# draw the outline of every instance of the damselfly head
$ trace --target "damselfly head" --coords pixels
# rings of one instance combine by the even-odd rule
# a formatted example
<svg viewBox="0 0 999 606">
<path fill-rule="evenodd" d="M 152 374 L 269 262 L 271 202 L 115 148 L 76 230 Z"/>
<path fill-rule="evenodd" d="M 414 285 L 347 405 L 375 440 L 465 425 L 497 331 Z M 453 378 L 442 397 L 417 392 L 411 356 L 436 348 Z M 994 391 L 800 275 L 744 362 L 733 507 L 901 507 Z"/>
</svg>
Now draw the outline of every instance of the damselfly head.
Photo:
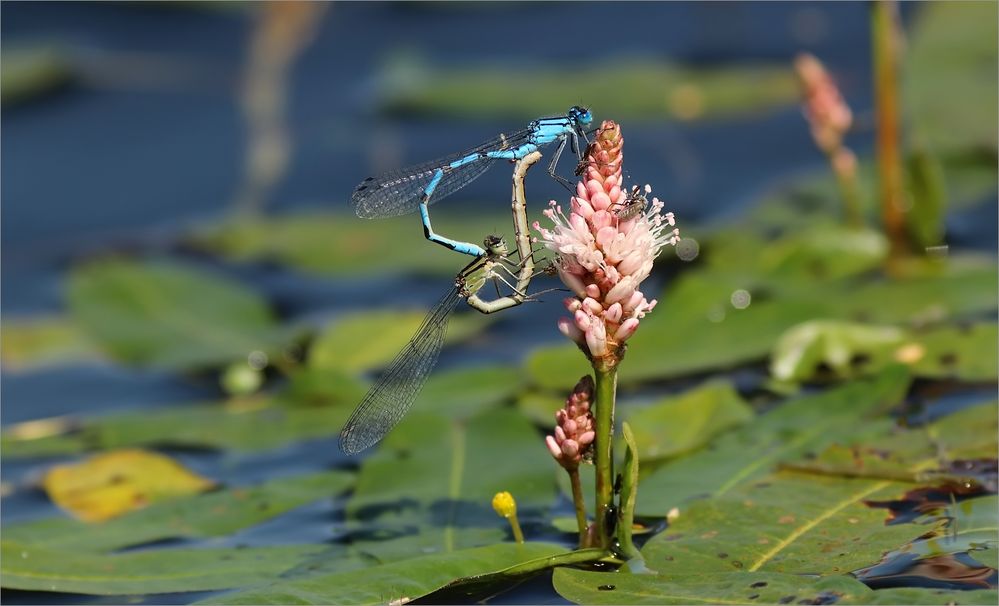
<svg viewBox="0 0 999 606">
<path fill-rule="evenodd" d="M 579 130 L 583 130 L 584 128 L 592 123 L 593 119 L 592 115 L 588 108 L 580 106 L 572 106 L 569 111 L 569 117 L 574 120 Z"/>
<path fill-rule="evenodd" d="M 490 256 L 505 256 L 509 254 L 509 249 L 505 239 L 501 236 L 491 234 L 486 236 L 483 242 L 484 248 Z"/>
</svg>

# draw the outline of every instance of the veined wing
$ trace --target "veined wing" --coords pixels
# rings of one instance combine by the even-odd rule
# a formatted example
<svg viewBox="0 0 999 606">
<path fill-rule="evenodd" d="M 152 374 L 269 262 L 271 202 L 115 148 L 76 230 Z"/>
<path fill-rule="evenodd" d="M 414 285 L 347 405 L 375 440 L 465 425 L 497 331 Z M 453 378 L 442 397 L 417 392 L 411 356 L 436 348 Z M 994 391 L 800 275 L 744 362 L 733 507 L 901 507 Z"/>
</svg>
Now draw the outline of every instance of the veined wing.
<svg viewBox="0 0 999 606">
<path fill-rule="evenodd" d="M 404 416 L 412 405 L 439 357 L 450 317 L 460 297 L 459 289 L 454 285 L 428 313 L 416 333 L 405 347 L 397 355 L 354 411 L 340 433 L 340 449 L 348 455 L 354 455 L 379 442 Z"/>
<path fill-rule="evenodd" d="M 431 161 L 382 174 L 364 180 L 351 195 L 357 216 L 364 218 L 389 217 L 407 214 L 416 210 L 422 195 L 438 169 L 445 169 L 429 203 L 435 202 L 462 188 L 483 174 L 493 163 L 493 159 L 483 158 L 453 169 L 447 168 L 452 162 L 480 152 L 495 151 L 519 146 L 527 143 L 531 130 L 525 129 L 508 136 L 500 135 L 473 148 Z"/>
</svg>

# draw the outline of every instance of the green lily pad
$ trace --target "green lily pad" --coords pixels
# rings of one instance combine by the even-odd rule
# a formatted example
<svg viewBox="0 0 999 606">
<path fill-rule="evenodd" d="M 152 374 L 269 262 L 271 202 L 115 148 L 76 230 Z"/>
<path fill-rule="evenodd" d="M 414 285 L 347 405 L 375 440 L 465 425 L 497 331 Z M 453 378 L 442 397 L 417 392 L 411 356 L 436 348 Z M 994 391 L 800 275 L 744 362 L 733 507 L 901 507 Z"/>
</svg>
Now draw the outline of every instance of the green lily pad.
<svg viewBox="0 0 999 606">
<path fill-rule="evenodd" d="M 579 604 L 610 605 L 629 604 L 767 604 L 832 603 L 848 597 L 871 595 L 871 589 L 849 576 L 830 576 L 817 579 L 798 575 L 763 572 L 708 572 L 697 574 L 676 575 L 611 573 L 557 568 L 553 578 L 555 589 L 562 597 Z"/>
<path fill-rule="evenodd" d="M 48 47 L 22 48 L 5 49 L 4 67 L 0 81 L 0 105 L 7 107 L 25 103 L 64 89 L 72 83 L 74 74 L 67 57 L 59 49 Z"/>
<path fill-rule="evenodd" d="M 797 85 L 789 66 L 759 65 L 705 68 L 636 59 L 628 62 L 586 66 L 571 69 L 540 66 L 519 68 L 479 66 L 472 68 L 431 66 L 408 53 L 387 66 L 382 79 L 380 104 L 383 111 L 394 113 L 475 117 L 501 117 L 525 123 L 540 116 L 557 114 L 578 103 L 579 82 L 600 82 L 601 86 L 587 91 L 587 97 L 598 117 L 669 117 L 686 120 L 751 114 L 794 103 L 798 97 Z M 511 96 L 509 92 L 514 84 L 519 94 Z M 613 94 L 609 91 L 630 91 L 627 95 Z"/>
<path fill-rule="evenodd" d="M 620 369 L 620 382 L 629 383 L 673 377 L 716 368 L 730 367 L 766 357 L 780 335 L 793 326 L 815 318 L 838 319 L 892 324 L 927 323 L 994 310 L 999 282 L 994 262 L 950 259 L 948 266 L 937 272 L 902 280 L 861 279 L 837 281 L 777 279 L 771 276 L 713 270 L 687 273 L 671 285 L 655 310 L 645 320 L 629 343 L 627 356 Z M 526 368 L 534 384 L 547 389 L 564 389 L 563 377 L 584 375 L 589 365 L 573 344 L 536 349 L 526 360 Z"/>
<path fill-rule="evenodd" d="M 0 549 L 2 554 L 0 583 L 4 588 L 12 589 L 106 595 L 152 594 L 225 589 L 253 584 L 278 577 L 282 571 L 291 567 L 304 558 L 325 549 L 320 545 L 216 549 L 179 549 L 132 552 L 112 555 L 100 555 L 28 546 L 4 540 Z"/>
<path fill-rule="evenodd" d="M 426 241 L 417 215 L 380 220 L 366 220 L 344 213 L 303 212 L 279 216 L 235 216 L 220 224 L 202 228 L 188 237 L 192 245 L 232 260 L 245 262 L 273 261 L 306 273 L 337 276 L 350 275 L 369 275 L 373 273 L 416 271 L 450 277 L 454 276 L 472 259 Z M 495 200 L 473 204 L 483 212 L 471 215 L 436 213 L 433 218 L 435 231 L 455 238 L 478 243 L 489 233 L 504 236 L 512 243 L 513 231 L 508 192 Z M 441 277 L 441 291 L 451 286 L 451 280 Z M 400 292 L 399 301 L 406 301 L 405 294 Z M 539 218 L 542 209 L 534 209 Z"/>
<path fill-rule="evenodd" d="M 238 284 L 201 270 L 170 262 L 138 262 L 108 259 L 75 269 L 70 277 L 69 300 L 72 317 L 92 340 L 114 358 L 126 363 L 176 369 L 218 365 L 245 358 L 254 351 L 276 354 L 289 342 L 288 331 L 278 326 L 265 301 L 255 293 Z"/>
<path fill-rule="evenodd" d="M 928 529 L 906 525 L 885 525 L 885 511 L 867 506 L 864 501 L 899 497 L 908 485 L 888 480 L 849 479 L 780 472 L 708 499 L 695 502 L 683 508 L 667 530 L 653 537 L 641 550 L 649 567 L 665 575 L 734 571 L 757 571 L 799 574 L 843 574 L 877 562 L 885 552 L 896 548 Z"/>
<path fill-rule="evenodd" d="M 629 410 L 626 417 L 633 430 L 639 456 L 642 461 L 670 458 L 698 448 L 720 433 L 744 424 L 753 418 L 754 412 L 739 395 L 730 382 L 717 380 L 707 383 L 677 396 L 667 398 L 650 406 L 635 410 Z"/>
<path fill-rule="evenodd" d="M 352 605 L 403 604 L 450 585 L 462 583 L 487 574 L 502 575 L 504 569 L 513 568 L 525 562 L 566 552 L 563 547 L 542 543 L 511 544 L 507 543 L 413 558 L 358 570 L 328 573 L 287 580 L 222 596 L 211 597 L 198 604 L 337 604 Z"/>
<path fill-rule="evenodd" d="M 996 342 L 998 337 L 996 324 L 978 324 L 963 328 L 946 327 L 920 332 L 889 326 L 870 325 L 830 320 L 816 320 L 793 327 L 784 334 L 777 343 L 771 361 L 771 372 L 779 381 L 802 381 L 814 378 L 824 369 L 829 369 L 840 378 L 870 374 L 887 365 L 900 362 L 909 364 L 916 376 L 931 378 L 949 378 L 970 381 L 996 380 L 998 362 Z"/>
<path fill-rule="evenodd" d="M 906 53 L 902 95 L 918 131 L 925 136 L 930 146 L 941 154 L 970 149 L 997 149 L 999 121 L 994 110 L 999 103 L 997 88 L 997 71 L 999 60 L 994 42 L 997 38 L 997 6 L 992 3 L 962 3 L 934 2 L 922 7 L 913 26 L 911 44 Z"/>
<path fill-rule="evenodd" d="M 999 335 L 996 323 L 981 323 L 962 327 L 947 327 L 915 335 L 913 340 L 924 354 L 912 364 L 914 374 L 921 377 L 973 381 L 996 381 L 999 364 L 999 353 L 996 348 Z"/>
<path fill-rule="evenodd" d="M 902 329 L 891 326 L 876 326 L 832 320 L 815 320 L 798 325 L 786 331 L 776 343 L 771 362 L 771 374 L 779 381 L 803 381 L 814 377 L 823 365 L 842 378 L 860 375 L 862 370 L 867 370 L 876 363 L 874 358 L 881 358 L 881 364 L 891 361 L 891 353 L 905 340 L 906 334 Z M 868 360 L 863 366 L 853 363 L 862 358 Z"/>
<path fill-rule="evenodd" d="M 894 588 L 880 589 L 860 596 L 846 596 L 840 604 L 875 605 L 897 605 L 902 604 L 915 606 L 920 605 L 932 606 L 969 605 L 993 606 L 999 599 L 999 591 L 994 590 L 956 590 L 921 588 Z"/>
<path fill-rule="evenodd" d="M 401 311 L 380 310 L 352 313 L 335 321 L 318 335 L 309 350 L 308 365 L 312 369 L 359 373 L 386 366 L 403 348 L 415 334 L 424 320 L 427 310 Z M 454 315 L 450 320 L 445 343 L 455 343 L 466 339 L 485 328 L 491 320 L 487 315 L 466 313 Z"/>
<path fill-rule="evenodd" d="M 749 255 L 744 259 L 758 264 L 759 268 L 767 274 L 804 276 L 822 279 L 836 279 L 855 275 L 878 268 L 887 257 L 888 244 L 883 234 L 875 230 L 849 228 L 839 225 L 826 225 L 818 224 L 799 230 L 794 230 L 761 250 L 759 255 Z M 727 234 L 718 234 L 711 241 L 725 238 Z M 718 255 L 726 260 L 730 255 Z M 718 258 L 715 263 L 724 262 Z"/>
<path fill-rule="evenodd" d="M 555 495 L 553 467 L 543 441 L 528 421 L 511 409 L 494 409 L 478 414 L 466 420 L 449 419 L 423 411 L 410 413 L 361 466 L 354 491 L 346 507 L 349 526 L 363 533 L 355 542 L 362 541 L 365 552 L 381 559 L 430 551 L 451 552 L 458 549 L 502 540 L 509 532 L 507 522 L 496 515 L 491 506 L 492 497 L 499 491 L 512 492 L 522 516 L 549 506 Z M 398 544 L 379 546 L 380 540 L 413 535 L 411 553 L 400 553 Z"/>
<path fill-rule="evenodd" d="M 43 366 L 56 365 L 100 359 L 101 355 L 95 346 L 81 331 L 77 325 L 66 317 L 36 317 L 3 322 L 0 338 L 0 360 L 7 371 L 19 371 Z"/>
<path fill-rule="evenodd" d="M 822 450 L 811 451 L 801 458 L 792 457 L 781 462 L 785 468 L 827 475 L 888 479 L 913 482 L 942 481 L 964 482 L 970 479 L 958 469 L 949 469 L 947 463 L 963 459 L 976 459 L 993 457 L 998 447 L 996 434 L 999 429 L 999 411 L 993 401 L 964 409 L 925 426 L 909 428 L 899 425 L 892 419 L 878 419 L 866 422 L 852 433 L 842 436 Z"/>
<path fill-rule="evenodd" d="M 24 438 L 9 430 L 0 439 L 4 456 L 14 458 L 52 456 L 131 446 L 189 447 L 227 449 L 250 451 L 274 448 L 291 442 L 336 435 L 350 414 L 350 406 L 297 407 L 281 406 L 263 398 L 244 401 L 236 400 L 225 406 L 214 404 L 177 406 L 155 411 L 133 411 L 81 421 L 67 433 L 36 438 Z"/>
<path fill-rule="evenodd" d="M 937 452 L 949 460 L 983 458 L 995 454 L 999 448 L 999 437 L 996 430 L 999 426 L 999 402 L 993 399 L 948 415 L 935 421 L 927 426 L 927 434 L 942 452 Z"/>
<path fill-rule="evenodd" d="M 103 552 L 173 538 L 199 538 L 224 536 L 280 515 L 296 507 L 340 493 L 350 485 L 354 476 L 340 470 L 273 480 L 260 485 L 233 487 L 215 492 L 155 504 L 99 525 L 90 524 L 67 518 L 54 518 L 3 527 L 4 539 L 20 544 L 63 552 Z"/>
<path fill-rule="evenodd" d="M 261 397 L 231 400 L 225 404 L 180 405 L 153 411 L 133 411 L 73 421 L 54 422 L 56 429 L 40 435 L 22 430 L 20 425 L 8 427 L 0 436 L 0 443 L 4 456 L 14 458 L 53 456 L 132 446 L 161 446 L 230 449 L 244 451 L 263 450 L 302 440 L 330 437 L 330 448 L 335 448 L 333 442 L 353 408 L 363 397 L 366 387 L 355 380 L 332 371 L 310 371 L 296 374 L 288 392 L 273 398 Z M 498 367 L 480 367 L 433 374 L 414 405 L 415 411 L 431 411 L 458 419 L 465 418 L 513 398 L 521 383 L 521 373 L 513 369 Z"/>
<path fill-rule="evenodd" d="M 682 508 L 694 499 L 720 496 L 769 474 L 780 461 L 811 451 L 819 451 L 825 446 L 853 433 L 861 421 L 900 402 L 908 388 L 910 380 L 905 368 L 894 367 L 871 380 L 860 380 L 817 394 L 794 399 L 759 417 L 753 422 L 717 437 L 706 448 L 687 456 L 666 463 L 642 478 L 638 495 L 637 514 L 651 517 L 664 516 L 674 505 Z"/>
</svg>

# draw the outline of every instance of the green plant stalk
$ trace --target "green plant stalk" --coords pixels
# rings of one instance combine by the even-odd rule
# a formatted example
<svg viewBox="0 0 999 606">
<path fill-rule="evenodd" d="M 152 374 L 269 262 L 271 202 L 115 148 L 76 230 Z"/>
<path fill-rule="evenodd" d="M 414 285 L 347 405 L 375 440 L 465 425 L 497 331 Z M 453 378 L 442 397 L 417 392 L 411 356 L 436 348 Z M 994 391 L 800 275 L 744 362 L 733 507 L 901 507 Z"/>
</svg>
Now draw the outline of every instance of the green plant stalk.
<svg viewBox="0 0 999 606">
<path fill-rule="evenodd" d="M 844 210 L 846 221 L 848 226 L 854 228 L 862 228 L 864 225 L 864 220 L 860 202 L 856 173 L 850 175 L 845 171 L 838 169 L 835 160 L 835 155 L 840 152 L 838 150 L 828 154 L 829 161 L 836 179 L 838 187 L 844 206 Z"/>
<path fill-rule="evenodd" d="M 583 496 L 578 466 L 577 468 L 566 471 L 569 475 L 571 484 L 573 501 L 576 515 L 577 526 L 579 534 L 579 548 L 586 547 L 588 529 L 585 510 L 585 502 Z"/>
<path fill-rule="evenodd" d="M 617 373 L 616 364 L 606 368 L 594 365 L 595 372 L 596 434 L 594 443 L 595 451 L 596 481 L 596 521 L 599 546 L 605 549 L 611 545 L 610 527 L 608 529 L 608 512 L 613 506 L 613 454 L 612 450 Z"/>
<path fill-rule="evenodd" d="M 626 421 L 621 428 L 626 444 L 626 450 L 623 468 L 622 485 L 619 503 L 619 517 L 617 535 L 620 553 L 630 560 L 641 557 L 640 553 L 633 543 L 633 535 L 634 513 L 637 497 L 639 462 L 636 443 L 630 427 Z"/>
<path fill-rule="evenodd" d="M 898 34 L 894 17 L 897 7 L 893 0 L 878 0 L 872 4 L 872 37 L 876 124 L 876 156 L 882 216 L 885 232 L 890 244 L 889 263 L 909 252 L 905 221 L 903 180 L 899 136 L 899 116 L 897 79 L 898 55 Z"/>
<path fill-rule="evenodd" d="M 511 526 L 514 538 L 516 543 L 521 544 L 525 542 L 524 536 L 516 514 L 515 514 L 507 518 Z"/>
</svg>

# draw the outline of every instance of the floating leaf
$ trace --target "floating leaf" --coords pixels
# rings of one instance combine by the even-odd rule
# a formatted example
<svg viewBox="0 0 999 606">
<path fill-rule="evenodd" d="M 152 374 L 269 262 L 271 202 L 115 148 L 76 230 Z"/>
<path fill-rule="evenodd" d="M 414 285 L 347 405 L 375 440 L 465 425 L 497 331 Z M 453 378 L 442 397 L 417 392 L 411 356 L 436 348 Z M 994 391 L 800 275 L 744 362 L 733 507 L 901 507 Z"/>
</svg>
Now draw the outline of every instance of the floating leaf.
<svg viewBox="0 0 999 606">
<path fill-rule="evenodd" d="M 194 245 L 237 261 L 274 261 L 308 273 L 341 276 L 345 274 L 368 275 L 376 272 L 418 270 L 444 276 L 455 276 L 465 264 L 453 252 L 427 242 L 418 219 L 414 216 L 381 221 L 367 221 L 353 215 L 317 212 L 303 212 L 280 216 L 243 216 L 231 218 L 225 223 L 205 228 L 189 237 Z M 437 232 L 476 243 L 489 233 L 512 233 L 510 215 L 499 210 L 510 206 L 507 201 L 495 213 L 464 216 L 440 214 L 434 216 L 434 227 Z M 442 292 L 451 283 L 444 278 L 441 283 Z"/>
<path fill-rule="evenodd" d="M 353 571 L 327 573 L 290 580 L 284 580 L 262 587 L 250 589 L 227 595 L 208 598 L 199 604 L 334 604 L 353 605 L 402 604 L 426 595 L 449 585 L 463 582 L 488 574 L 503 576 L 503 570 L 531 560 L 566 553 L 566 549 L 556 545 L 541 543 L 510 544 L 506 543 L 446 553 L 433 554 Z"/>
<path fill-rule="evenodd" d="M 714 368 L 728 367 L 766 357 L 776 340 L 790 327 L 815 318 L 840 319 L 891 324 L 927 323 L 996 309 L 996 292 L 999 288 L 999 276 L 993 263 L 963 262 L 953 258 L 943 271 L 902 280 L 825 281 L 791 280 L 729 271 L 710 271 L 686 273 L 671 286 L 660 303 L 629 342 L 627 362 L 621 365 L 620 380 L 624 383 L 673 377 Z M 570 345 L 540 348 L 527 357 L 526 368 L 535 384 L 548 389 L 562 389 L 563 376 L 581 376 L 589 366 L 576 347 Z M 745 308 L 735 306 L 737 298 Z M 665 351 L 661 344 L 671 343 Z"/>
<path fill-rule="evenodd" d="M 799 574 L 843 574 L 878 561 L 885 552 L 901 545 L 927 530 L 906 525 L 886 525 L 884 512 L 867 506 L 864 501 L 899 497 L 907 485 L 886 480 L 848 479 L 781 472 L 681 508 L 680 514 L 666 531 L 651 538 L 642 551 L 649 568 L 665 575 L 690 574 L 717 571 L 757 571 Z"/>
<path fill-rule="evenodd" d="M 454 116 L 495 116 L 524 121 L 552 113 L 552 107 L 565 109 L 578 102 L 572 92 L 579 82 L 603 82 L 610 90 L 628 90 L 631 94 L 623 96 L 593 91 L 587 99 L 606 116 L 669 116 L 683 120 L 753 113 L 792 103 L 799 97 L 793 74 L 786 66 L 763 65 L 708 68 L 635 60 L 568 70 L 564 67 L 486 67 L 479 65 L 474 68 L 432 67 L 407 53 L 404 59 L 390 64 L 384 77 L 381 103 L 383 111 Z M 512 97 L 507 93 L 514 82 L 521 93 Z"/>
<path fill-rule="evenodd" d="M 72 321 L 63 317 L 37 317 L 4 322 L 2 328 L 2 353 L 0 357 L 6 370 L 17 371 L 36 367 L 99 359 L 101 355 L 94 346 Z"/>
<path fill-rule="evenodd" d="M 58 505 L 82 520 L 89 522 L 103 521 L 157 501 L 201 492 L 214 486 L 214 482 L 191 472 L 167 456 L 140 450 L 121 450 L 98 455 L 79 463 L 53 467 L 45 475 L 43 485 L 50 498 Z"/>
<path fill-rule="evenodd" d="M 786 332 L 776 344 L 771 363 L 771 373 L 780 381 L 804 381 L 815 377 L 827 368 L 840 378 L 870 374 L 888 365 L 901 362 L 911 365 L 916 376 L 974 381 L 995 380 L 998 361 L 996 343 L 998 336 L 996 324 L 979 324 L 964 328 L 947 327 L 921 332 L 908 331 L 897 327 L 870 325 L 831 320 L 816 320 L 797 325 Z"/>
<path fill-rule="evenodd" d="M 69 302 L 73 318 L 97 344 L 115 358 L 126 363 L 173 368 L 186 368 L 223 364 L 246 357 L 252 351 L 277 352 L 288 340 L 287 332 L 277 326 L 265 302 L 256 294 L 240 285 L 212 274 L 179 264 L 164 262 L 141 263 L 121 260 L 110 260 L 95 263 L 76 269 L 70 277 Z"/>
<path fill-rule="evenodd" d="M 321 545 L 218 549 L 179 549 L 133 552 L 111 555 L 99 555 L 27 546 L 3 540 L 0 564 L 0 583 L 4 588 L 11 589 L 105 595 L 151 594 L 214 590 L 250 585 L 277 578 L 281 573 L 306 557 L 324 549 Z"/>
<path fill-rule="evenodd" d="M 596 572 L 564 568 L 557 568 L 553 578 L 555 589 L 562 597 L 579 604 L 609 605 L 630 604 L 762 604 L 839 603 L 842 598 L 857 597 L 862 598 L 873 593 L 865 585 L 850 577 L 838 575 L 816 579 L 807 576 L 761 572 L 711 572 L 683 575 L 636 574 Z"/>
<path fill-rule="evenodd" d="M 999 450 L 999 412 L 999 403 L 993 399 L 951 414 L 935 421 L 927 427 L 927 433 L 942 452 L 938 453 L 950 460 L 983 458 L 994 454 Z"/>
<path fill-rule="evenodd" d="M 448 419 L 432 413 L 414 411 L 378 446 L 378 450 L 364 462 L 358 474 L 357 483 L 347 506 L 347 517 L 353 527 L 364 533 L 359 539 L 372 538 L 363 544 L 365 552 L 385 561 L 390 550 L 398 556 L 436 551 L 451 552 L 456 549 L 502 540 L 508 531 L 503 520 L 497 518 L 490 505 L 493 495 L 503 490 L 515 494 L 522 517 L 550 505 L 555 493 L 553 470 L 542 440 L 538 438 L 529 422 L 511 409 L 495 409 L 476 415 L 465 421 Z M 409 554 L 400 553 L 397 545 L 379 545 L 379 540 L 414 534 Z"/>
<path fill-rule="evenodd" d="M 969 606 L 973 605 L 992 606 L 999 601 L 999 593 L 995 590 L 965 590 L 937 589 L 917 587 L 906 587 L 904 588 L 890 588 L 873 591 L 868 594 L 856 596 L 845 596 L 843 601 L 837 604 L 880 605 L 906 605 L 949 606 L 956 605 Z"/>
<path fill-rule="evenodd" d="M 66 552 L 96 551 L 101 552 L 173 538 L 198 538 L 223 536 L 272 518 L 301 505 L 342 492 L 352 481 L 353 475 L 338 470 L 320 473 L 273 480 L 260 485 L 234 487 L 214 492 L 155 503 L 143 509 L 131 512 L 98 525 L 89 524 L 66 518 L 50 518 L 39 521 L 4 527 L 4 538 L 17 543 Z"/>
<path fill-rule="evenodd" d="M 246 450 L 263 450 L 296 441 L 336 435 L 350 414 L 350 406 L 294 407 L 277 405 L 273 401 L 260 398 L 252 400 L 238 400 L 226 406 L 215 404 L 180 406 L 154 411 L 136 411 L 100 417 L 69 426 L 72 432 L 27 440 L 5 431 L 2 443 L 3 455 L 9 457 L 31 457 L 61 455 L 92 450 L 137 446 L 193 447 Z"/>
<path fill-rule="evenodd" d="M 925 134 L 928 144 L 940 154 L 972 149 L 996 149 L 998 124 L 995 109 L 999 103 L 997 88 L 997 51 L 994 42 L 997 37 L 997 6 L 993 3 L 960 3 L 937 2 L 927 4 L 919 13 L 913 27 L 911 48 L 907 52 L 903 94 L 919 131 Z"/>
<path fill-rule="evenodd" d="M 888 244 L 883 234 L 875 230 L 850 228 L 839 225 L 814 225 L 802 230 L 793 230 L 786 236 L 762 248 L 760 255 L 749 255 L 746 259 L 758 264 L 759 269 L 767 274 L 804 276 L 814 279 L 836 279 L 855 275 L 878 268 L 887 256 Z M 711 239 L 725 238 L 727 234 L 722 234 Z M 724 262 L 720 259 L 715 259 L 716 264 Z"/>
<path fill-rule="evenodd" d="M 890 326 L 876 326 L 831 320 L 814 320 L 797 325 L 785 332 L 776 343 L 771 362 L 771 374 L 779 381 L 803 381 L 814 377 L 823 366 L 829 368 L 837 377 L 846 378 L 858 375 L 872 365 L 882 366 L 891 360 L 891 354 L 901 343 L 906 335 L 902 329 Z"/>
<path fill-rule="evenodd" d="M 335 436 L 368 388 L 353 378 L 330 371 L 296 373 L 289 393 L 275 398 L 264 397 L 211 404 L 175 406 L 160 410 L 121 413 L 77 420 L 62 418 L 52 420 L 51 428 L 42 426 L 39 420 L 7 427 L 0 439 L 4 456 L 12 458 L 54 456 L 129 446 L 160 446 L 229 449 L 250 451 L 274 448 L 291 442 Z M 468 416 L 512 398 L 520 384 L 520 373 L 512 369 L 482 367 L 437 373 L 431 376 L 414 406 L 418 410 Z"/>
<path fill-rule="evenodd" d="M 358 373 L 386 366 L 412 338 L 424 320 L 426 309 L 407 312 L 381 310 L 357 312 L 342 317 L 321 332 L 311 346 L 308 359 L 309 368 L 316 370 L 328 369 Z M 460 342 L 486 327 L 490 320 L 477 313 L 473 314 L 456 314 L 449 326 L 446 339 L 448 343 Z"/>
<path fill-rule="evenodd" d="M 793 399 L 742 427 L 719 436 L 708 447 L 690 455 L 668 462 L 642 478 L 638 495 L 638 513 L 647 516 L 664 516 L 673 506 L 681 506 L 694 499 L 722 495 L 769 474 L 780 461 L 798 456 L 809 451 L 819 451 L 825 446 L 855 432 L 863 420 L 898 403 L 905 396 L 910 380 L 904 369 L 895 367 L 870 380 L 856 381 L 822 393 Z"/>
<path fill-rule="evenodd" d="M 627 414 L 627 418 L 633 429 L 639 455 L 642 461 L 672 457 L 699 447 L 720 433 L 748 422 L 755 414 L 728 381 L 711 381 L 699 387 Z"/>
<path fill-rule="evenodd" d="M 805 457 L 784 460 L 781 465 L 792 469 L 828 475 L 889 479 L 904 481 L 950 481 L 963 483 L 976 478 L 969 477 L 958 468 L 951 468 L 950 463 L 963 459 L 976 459 L 993 457 L 998 446 L 996 433 L 999 428 L 998 412 L 994 401 L 965 409 L 925 426 L 911 428 L 901 427 L 892 419 L 880 419 L 868 422 L 851 433 L 839 436 L 837 440 L 823 449 L 810 451 Z"/>
<path fill-rule="evenodd" d="M 6 108 L 32 100 L 64 89 L 72 83 L 73 78 L 72 67 L 67 58 L 59 49 L 42 47 L 5 48 L 4 68 L 0 80 L 0 103 Z"/>
<path fill-rule="evenodd" d="M 999 352 L 996 347 L 999 334 L 996 323 L 983 323 L 960 327 L 947 327 L 916 334 L 912 340 L 913 353 L 923 353 L 912 361 L 913 374 L 921 377 L 970 381 L 996 381 L 999 364 Z M 896 359 L 900 359 L 902 352 L 896 351 Z"/>
</svg>

